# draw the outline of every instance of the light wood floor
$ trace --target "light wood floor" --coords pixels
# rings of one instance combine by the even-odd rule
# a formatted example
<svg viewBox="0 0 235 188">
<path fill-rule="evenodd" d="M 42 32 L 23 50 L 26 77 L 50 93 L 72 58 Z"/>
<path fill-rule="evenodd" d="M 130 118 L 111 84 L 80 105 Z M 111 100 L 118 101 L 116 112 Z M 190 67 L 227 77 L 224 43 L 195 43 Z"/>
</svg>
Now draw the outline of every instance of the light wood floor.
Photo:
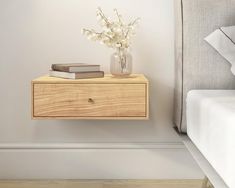
<svg viewBox="0 0 235 188">
<path fill-rule="evenodd" d="M 201 188 L 202 184 L 202 180 L 135 180 L 115 180 L 111 181 L 91 180 L 68 180 L 40 181 L 23 181 L 1 180 L 0 183 L 0 188 Z"/>
</svg>

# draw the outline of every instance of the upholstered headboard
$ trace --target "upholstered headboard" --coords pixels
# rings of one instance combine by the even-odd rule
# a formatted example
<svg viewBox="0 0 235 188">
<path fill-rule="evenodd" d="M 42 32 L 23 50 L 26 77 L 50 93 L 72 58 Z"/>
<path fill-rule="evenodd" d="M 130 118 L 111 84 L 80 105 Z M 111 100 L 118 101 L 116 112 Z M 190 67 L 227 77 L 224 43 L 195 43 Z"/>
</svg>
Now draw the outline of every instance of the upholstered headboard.
<svg viewBox="0 0 235 188">
<path fill-rule="evenodd" d="M 175 60 L 176 66 L 176 80 L 175 93 L 174 122 L 180 132 L 187 132 L 185 111 L 186 103 L 186 97 L 189 90 L 196 89 L 235 89 L 235 77 L 230 70 L 230 64 L 224 59 L 204 41 L 204 38 L 216 29 L 222 26 L 228 26 L 235 25 L 235 0 L 175 0 L 176 28 L 176 43 L 175 41 L 176 56 Z"/>
</svg>

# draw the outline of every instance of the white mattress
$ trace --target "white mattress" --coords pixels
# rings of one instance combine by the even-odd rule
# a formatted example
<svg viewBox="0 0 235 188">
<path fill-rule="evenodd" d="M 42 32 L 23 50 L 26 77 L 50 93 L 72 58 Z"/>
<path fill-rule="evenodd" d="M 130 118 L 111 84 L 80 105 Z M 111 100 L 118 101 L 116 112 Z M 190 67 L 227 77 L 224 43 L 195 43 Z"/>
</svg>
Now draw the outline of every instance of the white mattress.
<svg viewBox="0 0 235 188">
<path fill-rule="evenodd" d="M 193 90 L 188 93 L 187 100 L 186 114 L 187 116 L 187 133 L 190 138 L 217 172 L 222 178 L 225 182 L 230 188 L 235 188 L 235 90 Z"/>
</svg>

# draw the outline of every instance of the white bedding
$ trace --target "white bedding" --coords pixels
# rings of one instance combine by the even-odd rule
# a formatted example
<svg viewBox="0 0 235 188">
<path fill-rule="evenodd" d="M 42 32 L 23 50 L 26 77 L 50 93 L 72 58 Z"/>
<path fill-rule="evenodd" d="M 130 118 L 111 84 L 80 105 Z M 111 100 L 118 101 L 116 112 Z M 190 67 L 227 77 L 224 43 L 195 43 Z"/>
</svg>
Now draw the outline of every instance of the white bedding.
<svg viewBox="0 0 235 188">
<path fill-rule="evenodd" d="M 187 131 L 190 138 L 202 153 L 207 159 L 217 172 L 223 179 L 227 185 L 231 188 L 235 188 L 235 90 L 193 90 L 188 93 L 187 100 L 187 108 L 186 106 L 187 114 Z"/>
<path fill-rule="evenodd" d="M 216 49 L 216 51 L 220 53 L 227 61 L 231 63 L 232 67 L 231 68 L 232 73 L 235 75 L 235 26 L 230 26 L 228 27 L 222 27 L 219 29 L 218 29 L 205 38 L 205 39 L 210 45 Z"/>
</svg>

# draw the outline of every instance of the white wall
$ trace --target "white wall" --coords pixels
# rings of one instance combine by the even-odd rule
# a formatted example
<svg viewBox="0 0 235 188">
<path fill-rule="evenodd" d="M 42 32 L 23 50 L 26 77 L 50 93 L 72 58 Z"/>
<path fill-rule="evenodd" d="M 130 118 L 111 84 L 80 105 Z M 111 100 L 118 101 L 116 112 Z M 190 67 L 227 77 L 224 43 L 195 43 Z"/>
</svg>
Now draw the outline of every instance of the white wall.
<svg viewBox="0 0 235 188">
<path fill-rule="evenodd" d="M 181 142 L 172 128 L 171 119 L 172 97 L 174 82 L 174 33 L 173 0 L 0 0 L 0 120 L 0 145 L 4 143 L 66 143 L 70 142 L 79 143 L 114 143 L 118 142 L 127 143 L 168 143 Z M 143 73 L 150 79 L 150 121 L 79 121 L 31 120 L 30 97 L 30 83 L 32 79 L 47 73 L 52 63 L 77 61 L 88 63 L 99 63 L 105 72 L 109 72 L 109 61 L 112 50 L 93 42 L 87 40 L 81 33 L 82 27 L 99 29 L 96 22 L 96 9 L 100 5 L 108 15 L 112 15 L 113 8 L 117 8 L 129 22 L 130 18 L 141 17 L 140 25 L 132 49 L 134 69 L 134 73 Z"/>
<path fill-rule="evenodd" d="M 1 90 L 0 95 L 1 101 L 0 116 L 1 120 L 0 131 L 0 141 L 3 142 L 153 142 L 157 141 L 166 142 L 179 141 L 171 128 L 171 125 L 165 123 L 158 123 L 157 112 L 157 108 L 164 110 L 166 104 L 162 103 L 161 93 L 166 90 L 167 94 L 164 99 L 171 102 L 174 79 L 173 41 L 173 0 L 85 0 L 0 0 L 0 80 Z M 112 10 L 116 7 L 128 21 L 132 18 L 141 17 L 140 27 L 137 32 L 132 51 L 134 62 L 134 72 L 139 73 L 144 73 L 150 80 L 150 89 L 151 121 L 145 121 L 42 121 L 32 121 L 30 115 L 30 83 L 32 79 L 47 73 L 52 63 L 71 61 L 75 61 L 93 63 L 98 63 L 102 65 L 102 69 L 108 72 L 110 56 L 113 51 L 97 43 L 89 41 L 81 34 L 81 28 L 86 27 L 99 29 L 96 22 L 96 7 L 101 6 L 108 15 L 112 16 Z"/>
</svg>

